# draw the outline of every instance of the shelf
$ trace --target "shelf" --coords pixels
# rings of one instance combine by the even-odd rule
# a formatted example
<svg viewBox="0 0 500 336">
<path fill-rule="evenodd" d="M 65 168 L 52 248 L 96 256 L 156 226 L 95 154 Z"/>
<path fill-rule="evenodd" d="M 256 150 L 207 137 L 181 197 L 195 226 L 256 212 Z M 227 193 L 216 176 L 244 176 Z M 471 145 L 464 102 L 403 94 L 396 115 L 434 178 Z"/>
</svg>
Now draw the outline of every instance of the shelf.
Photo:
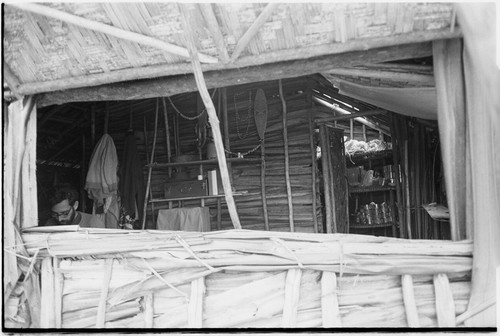
<svg viewBox="0 0 500 336">
<path fill-rule="evenodd" d="M 219 194 L 217 195 L 210 195 L 190 196 L 173 198 L 169 198 L 153 199 L 149 200 L 149 203 L 156 203 L 172 201 L 194 200 L 208 199 L 215 198 L 225 198 L 225 194 Z M 234 196 L 238 196 L 247 195 L 250 193 L 246 192 L 235 192 L 231 194 Z"/>
<path fill-rule="evenodd" d="M 391 222 L 389 223 L 380 224 L 364 225 L 349 225 L 349 229 L 364 229 L 379 228 L 383 228 L 390 227 L 394 225 L 395 224 Z"/>
<path fill-rule="evenodd" d="M 385 186 L 376 185 L 374 186 L 354 187 L 349 188 L 349 193 L 366 193 L 370 192 L 387 191 L 396 190 L 396 187 L 394 186 L 385 185 Z"/>
<path fill-rule="evenodd" d="M 146 167 L 158 168 L 169 167 L 183 166 L 198 165 L 218 165 L 218 159 L 210 159 L 209 160 L 205 160 L 189 161 L 183 162 L 161 163 L 155 163 L 146 165 Z M 262 162 L 261 158 L 250 157 L 252 158 L 226 158 L 226 162 L 239 163 Z"/>
<path fill-rule="evenodd" d="M 383 160 L 390 160 L 392 163 L 393 156 L 393 152 L 391 148 L 387 150 L 368 152 L 363 152 L 350 155 L 346 153 L 346 162 L 347 166 L 354 166 L 361 165 L 366 162 L 370 161 Z"/>
</svg>

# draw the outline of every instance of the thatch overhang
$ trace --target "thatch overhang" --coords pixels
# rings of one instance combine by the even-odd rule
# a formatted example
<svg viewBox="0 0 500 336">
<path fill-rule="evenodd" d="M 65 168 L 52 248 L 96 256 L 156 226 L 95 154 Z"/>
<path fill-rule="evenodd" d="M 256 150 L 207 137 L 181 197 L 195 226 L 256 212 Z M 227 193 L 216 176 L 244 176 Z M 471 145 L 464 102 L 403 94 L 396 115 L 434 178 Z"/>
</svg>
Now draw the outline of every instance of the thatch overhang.
<svg viewBox="0 0 500 336">
<path fill-rule="evenodd" d="M 261 80 L 269 75 L 282 78 L 325 72 L 342 76 L 357 77 L 361 69 L 353 67 L 374 63 L 431 56 L 429 41 L 461 36 L 460 30 L 456 28 L 452 4 L 426 3 L 350 3 L 302 3 L 280 4 L 275 3 L 205 4 L 189 4 L 187 9 L 192 20 L 189 24 L 195 39 L 209 87 L 234 85 Z M 102 92 L 105 88 L 93 90 L 94 100 L 76 89 L 61 97 L 61 91 L 138 80 L 150 80 L 153 87 L 168 77 L 185 85 L 176 85 L 178 89 L 160 90 L 168 95 L 196 90 L 187 52 L 181 12 L 177 3 L 60 3 L 4 5 L 4 66 L 5 78 L 11 91 L 19 95 L 44 93 L 38 104 L 49 105 L 72 101 L 134 99 L 130 92 L 115 93 L 121 89 L 120 85 L 109 87 L 117 96 L 113 99 L 109 93 L 104 97 L 95 92 Z M 369 49 L 380 49 L 379 57 L 371 60 L 353 56 L 348 63 L 343 57 L 328 57 Z M 395 70 L 384 66 L 380 69 L 373 69 L 387 75 Z M 413 79 L 418 71 L 405 69 L 404 73 Z M 398 82 L 398 76 L 390 75 L 390 81 Z M 211 83 L 210 73 L 217 83 Z M 396 73 L 401 79 L 401 68 Z"/>
</svg>

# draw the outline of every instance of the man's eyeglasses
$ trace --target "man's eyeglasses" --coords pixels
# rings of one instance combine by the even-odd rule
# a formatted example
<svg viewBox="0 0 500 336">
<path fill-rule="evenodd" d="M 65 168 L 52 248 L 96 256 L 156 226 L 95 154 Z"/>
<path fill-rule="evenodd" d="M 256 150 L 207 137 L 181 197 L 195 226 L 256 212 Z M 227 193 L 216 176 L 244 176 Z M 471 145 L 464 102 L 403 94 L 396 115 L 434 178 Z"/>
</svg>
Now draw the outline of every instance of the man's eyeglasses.
<svg viewBox="0 0 500 336">
<path fill-rule="evenodd" d="M 60 212 L 56 212 L 52 211 L 52 217 L 54 218 L 63 217 L 67 217 L 71 211 L 71 208 L 70 208 L 66 211 Z"/>
</svg>

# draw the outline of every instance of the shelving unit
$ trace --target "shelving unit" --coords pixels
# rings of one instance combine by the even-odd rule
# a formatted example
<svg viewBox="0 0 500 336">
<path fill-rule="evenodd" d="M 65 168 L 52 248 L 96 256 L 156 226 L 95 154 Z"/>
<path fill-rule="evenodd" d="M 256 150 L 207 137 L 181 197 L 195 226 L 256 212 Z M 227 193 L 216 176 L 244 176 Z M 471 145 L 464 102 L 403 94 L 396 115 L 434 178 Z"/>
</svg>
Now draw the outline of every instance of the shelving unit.
<svg viewBox="0 0 500 336">
<path fill-rule="evenodd" d="M 374 171 L 378 171 L 380 177 L 373 180 L 373 184 L 367 185 L 361 185 L 361 177 L 358 184 L 354 185 L 350 184 L 348 189 L 349 199 L 349 233 L 355 233 L 381 235 L 396 237 L 397 224 L 396 217 L 396 186 L 392 183 L 389 184 L 391 177 L 393 183 L 396 177 L 392 171 L 392 176 L 384 176 L 384 166 L 388 167 L 393 165 L 393 154 L 392 150 L 384 150 L 382 151 L 370 152 L 351 155 L 346 155 L 346 164 L 347 168 L 363 167 L 359 172 Z M 381 216 L 381 213 L 387 210 L 391 211 Z M 385 209 L 381 210 L 382 206 L 385 202 Z M 371 203 L 373 202 L 378 206 L 376 207 Z"/>
</svg>

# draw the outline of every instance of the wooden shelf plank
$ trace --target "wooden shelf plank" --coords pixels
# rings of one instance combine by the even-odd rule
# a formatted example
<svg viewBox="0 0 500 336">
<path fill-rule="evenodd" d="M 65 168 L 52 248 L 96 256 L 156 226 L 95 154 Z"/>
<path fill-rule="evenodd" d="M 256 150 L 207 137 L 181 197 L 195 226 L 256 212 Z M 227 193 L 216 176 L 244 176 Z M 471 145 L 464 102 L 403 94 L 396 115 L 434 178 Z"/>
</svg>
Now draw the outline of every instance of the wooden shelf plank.
<svg viewBox="0 0 500 336">
<path fill-rule="evenodd" d="M 366 229 L 377 228 L 381 228 L 390 227 L 394 225 L 393 221 L 389 223 L 379 224 L 362 225 L 350 224 L 349 227 L 351 229 Z"/>
<path fill-rule="evenodd" d="M 171 201 L 195 200 L 205 199 L 216 198 L 223 198 L 226 196 L 223 194 L 219 194 L 217 195 L 209 195 L 191 196 L 172 198 L 151 199 L 149 202 L 152 203 L 157 203 Z M 250 193 L 246 192 L 236 192 L 232 194 L 234 195 L 232 196 L 237 196 L 250 195 Z"/>
<path fill-rule="evenodd" d="M 159 168 L 179 166 L 200 165 L 200 164 L 207 165 L 218 165 L 218 159 L 211 159 L 209 160 L 205 160 L 189 161 L 183 162 L 161 163 L 154 163 L 146 166 L 146 167 Z M 238 163 L 261 162 L 261 158 L 257 158 L 251 157 L 253 158 L 226 158 L 226 162 Z"/>
<path fill-rule="evenodd" d="M 376 186 L 359 187 L 351 188 L 349 191 L 349 193 L 365 193 L 369 192 L 388 191 L 394 190 L 396 189 L 395 186 L 385 185 L 387 186 L 374 185 Z"/>
</svg>

